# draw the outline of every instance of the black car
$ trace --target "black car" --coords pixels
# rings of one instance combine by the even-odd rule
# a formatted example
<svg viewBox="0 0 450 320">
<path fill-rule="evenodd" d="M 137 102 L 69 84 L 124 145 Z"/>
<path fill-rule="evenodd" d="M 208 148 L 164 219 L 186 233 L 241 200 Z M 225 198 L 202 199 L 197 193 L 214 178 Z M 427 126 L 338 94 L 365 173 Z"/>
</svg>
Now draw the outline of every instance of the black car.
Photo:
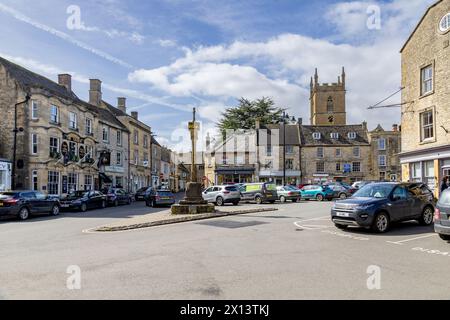
<svg viewBox="0 0 450 320">
<path fill-rule="evenodd" d="M 435 203 L 433 195 L 426 185 L 414 183 L 372 183 L 365 186 L 359 190 L 349 199 L 336 202 L 331 211 L 331 218 L 337 228 L 344 229 L 350 226 L 358 226 L 372 229 L 377 232 L 382 233 L 387 232 L 392 222 L 412 220 L 417 220 L 423 225 L 431 225 L 433 221 L 434 207 Z"/>
<path fill-rule="evenodd" d="M 165 206 L 170 206 L 174 204 L 175 204 L 175 197 L 171 191 L 163 190 L 156 190 L 152 189 L 145 197 L 146 205 L 150 207 Z"/>
<path fill-rule="evenodd" d="M 9 192 L 0 192 L 0 216 L 16 216 L 22 220 L 27 220 L 32 214 L 50 214 L 56 216 L 60 214 L 60 204 L 58 200 L 49 198 L 45 195 L 39 192 L 31 191 L 13 191 Z"/>
<path fill-rule="evenodd" d="M 135 194 L 135 200 L 138 201 L 145 201 L 146 196 L 151 192 L 153 188 L 151 187 L 145 187 L 137 190 Z"/>
<path fill-rule="evenodd" d="M 60 201 L 62 209 L 73 210 L 79 210 L 83 212 L 87 211 L 88 209 L 101 208 L 106 208 L 107 204 L 107 197 L 99 191 L 74 191 L 68 195 Z"/>
<path fill-rule="evenodd" d="M 118 206 L 121 204 L 126 204 L 130 205 L 132 202 L 132 197 L 129 193 L 124 190 L 120 188 L 110 188 L 106 194 L 107 198 L 107 204 L 109 205 Z"/>
</svg>

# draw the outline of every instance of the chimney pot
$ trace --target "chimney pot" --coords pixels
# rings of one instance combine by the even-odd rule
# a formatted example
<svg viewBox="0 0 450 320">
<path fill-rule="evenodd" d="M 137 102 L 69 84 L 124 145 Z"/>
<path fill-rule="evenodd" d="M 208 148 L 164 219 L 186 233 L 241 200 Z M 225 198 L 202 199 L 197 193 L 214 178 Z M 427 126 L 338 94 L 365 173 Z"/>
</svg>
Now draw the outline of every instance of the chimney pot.
<svg viewBox="0 0 450 320">
<path fill-rule="evenodd" d="M 398 132 L 398 125 L 396 124 L 393 125 L 393 130 L 394 132 Z"/>
<path fill-rule="evenodd" d="M 102 94 L 101 87 L 102 83 L 100 80 L 96 79 L 90 79 L 90 84 L 89 99 L 89 103 L 96 106 L 100 106 L 100 104 L 102 100 Z"/>
<path fill-rule="evenodd" d="M 72 78 L 70 74 L 59 74 L 58 77 L 58 81 L 59 85 L 64 86 L 70 93 L 72 90 L 72 82 L 71 78 Z"/>
<path fill-rule="evenodd" d="M 131 115 L 134 119 L 138 120 L 138 112 L 134 112 L 136 111 L 132 112 L 131 111 Z"/>
<path fill-rule="evenodd" d="M 126 113 L 126 98 L 122 97 L 119 97 L 118 99 L 117 108 L 123 112 Z"/>
</svg>

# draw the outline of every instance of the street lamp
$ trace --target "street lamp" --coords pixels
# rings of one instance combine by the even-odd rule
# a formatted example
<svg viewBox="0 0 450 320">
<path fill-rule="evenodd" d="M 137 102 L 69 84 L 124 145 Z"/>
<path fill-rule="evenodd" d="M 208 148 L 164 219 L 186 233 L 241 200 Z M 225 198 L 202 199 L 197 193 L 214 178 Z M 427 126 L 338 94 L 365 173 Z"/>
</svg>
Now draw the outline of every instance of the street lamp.
<svg viewBox="0 0 450 320">
<path fill-rule="evenodd" d="M 27 104 L 31 98 L 29 94 L 27 92 L 27 94 L 24 101 L 19 102 L 15 104 L 14 109 L 14 127 L 13 131 L 14 135 L 13 144 L 13 154 L 12 175 L 12 189 L 15 190 L 16 184 L 16 163 L 17 143 L 17 135 L 19 131 L 23 131 L 23 128 L 18 129 L 17 124 L 17 107 L 23 104 Z"/>
<path fill-rule="evenodd" d="M 282 121 L 283 125 L 283 181 L 282 183 L 284 187 L 286 184 L 286 121 L 289 120 L 289 115 L 286 114 L 286 111 L 283 111 Z"/>
</svg>

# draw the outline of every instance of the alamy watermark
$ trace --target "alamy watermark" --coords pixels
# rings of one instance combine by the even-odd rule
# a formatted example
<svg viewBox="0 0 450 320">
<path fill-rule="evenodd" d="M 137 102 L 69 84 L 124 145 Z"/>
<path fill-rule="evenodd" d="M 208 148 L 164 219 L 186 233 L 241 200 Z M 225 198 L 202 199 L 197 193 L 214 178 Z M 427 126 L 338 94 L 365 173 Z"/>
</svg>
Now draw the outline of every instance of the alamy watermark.
<svg viewBox="0 0 450 320">
<path fill-rule="evenodd" d="M 69 276 L 66 281 L 66 285 L 67 289 L 72 290 L 80 290 L 81 288 L 81 269 L 79 266 L 75 265 L 70 265 L 69 267 L 68 265 L 66 272 Z"/>
<path fill-rule="evenodd" d="M 366 284 L 368 289 L 371 290 L 380 290 L 381 288 L 381 268 L 375 265 L 371 265 L 367 268 L 366 272 L 369 276 L 367 279 Z"/>
<path fill-rule="evenodd" d="M 368 29 L 371 30 L 380 30 L 381 28 L 381 10 L 380 6 L 376 5 L 371 5 L 367 7 L 367 11 L 366 12 L 368 16 L 367 22 L 366 24 Z"/>
</svg>

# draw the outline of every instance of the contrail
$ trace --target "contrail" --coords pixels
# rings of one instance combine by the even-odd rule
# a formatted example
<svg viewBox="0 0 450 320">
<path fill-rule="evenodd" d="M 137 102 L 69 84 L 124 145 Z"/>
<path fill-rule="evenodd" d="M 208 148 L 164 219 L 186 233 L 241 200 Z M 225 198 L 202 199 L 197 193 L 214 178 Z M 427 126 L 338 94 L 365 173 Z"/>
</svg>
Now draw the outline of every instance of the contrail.
<svg viewBox="0 0 450 320">
<path fill-rule="evenodd" d="M 65 33 L 43 24 L 36 21 L 16 10 L 1 3 L 0 4 L 0 10 L 12 16 L 16 19 L 23 22 L 28 24 L 34 27 L 49 33 L 77 46 L 94 54 L 109 61 L 127 68 L 133 69 L 133 66 L 128 63 L 124 61 L 114 57 L 109 54 L 102 51 L 94 48 L 85 43 L 77 40 Z"/>
</svg>

